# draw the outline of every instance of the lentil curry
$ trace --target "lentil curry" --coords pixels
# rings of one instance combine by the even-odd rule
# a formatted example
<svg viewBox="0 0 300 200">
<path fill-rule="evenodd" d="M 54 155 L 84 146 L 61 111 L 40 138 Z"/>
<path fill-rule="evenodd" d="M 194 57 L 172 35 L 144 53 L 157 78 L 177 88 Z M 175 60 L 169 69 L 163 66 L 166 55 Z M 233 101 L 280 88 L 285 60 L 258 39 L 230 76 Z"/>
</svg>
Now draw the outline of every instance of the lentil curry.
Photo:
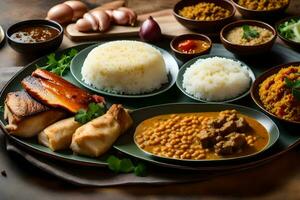
<svg viewBox="0 0 300 200">
<path fill-rule="evenodd" d="M 211 21 L 218 20 L 229 17 L 231 13 L 230 12 L 230 11 L 224 8 L 213 3 L 200 2 L 200 3 L 191 6 L 187 6 L 180 10 L 179 11 L 179 15 L 180 15 L 186 18 L 195 20 L 206 21 Z"/>
<path fill-rule="evenodd" d="M 244 156 L 255 153 L 263 149 L 267 144 L 269 140 L 269 136 L 267 131 L 259 122 L 252 118 L 238 113 L 236 110 L 226 110 L 221 112 L 186 113 L 161 115 L 148 119 L 139 124 L 136 130 L 134 137 L 136 144 L 145 151 L 158 156 L 176 159 L 201 160 L 204 159 L 217 159 Z"/>
<path fill-rule="evenodd" d="M 258 11 L 267 10 L 271 10 L 278 9 L 288 4 L 288 0 L 254 0 L 256 1 L 250 0 L 239 0 L 238 3 L 240 5 L 249 9 L 254 10 L 260 10 Z"/>
</svg>

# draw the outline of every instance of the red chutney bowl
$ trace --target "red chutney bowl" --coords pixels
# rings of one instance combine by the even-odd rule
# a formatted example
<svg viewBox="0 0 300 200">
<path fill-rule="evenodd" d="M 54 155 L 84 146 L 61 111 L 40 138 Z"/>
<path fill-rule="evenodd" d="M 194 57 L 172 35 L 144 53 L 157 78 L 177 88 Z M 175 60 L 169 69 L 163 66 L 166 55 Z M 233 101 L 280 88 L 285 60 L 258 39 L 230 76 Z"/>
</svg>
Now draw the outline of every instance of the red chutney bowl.
<svg viewBox="0 0 300 200">
<path fill-rule="evenodd" d="M 177 59 L 184 61 L 186 61 L 198 56 L 202 55 L 207 54 L 210 52 L 212 46 L 212 42 L 210 38 L 208 36 L 201 34 L 185 34 L 172 38 L 174 39 L 170 42 L 170 46 L 173 52 Z M 193 48 L 192 45 L 187 44 L 187 40 L 193 41 L 196 40 L 204 42 L 208 44 L 208 47 L 198 52 L 188 52 L 179 50 L 178 47 L 180 43 L 186 43 L 187 49 L 189 45 L 192 49 Z"/>
</svg>

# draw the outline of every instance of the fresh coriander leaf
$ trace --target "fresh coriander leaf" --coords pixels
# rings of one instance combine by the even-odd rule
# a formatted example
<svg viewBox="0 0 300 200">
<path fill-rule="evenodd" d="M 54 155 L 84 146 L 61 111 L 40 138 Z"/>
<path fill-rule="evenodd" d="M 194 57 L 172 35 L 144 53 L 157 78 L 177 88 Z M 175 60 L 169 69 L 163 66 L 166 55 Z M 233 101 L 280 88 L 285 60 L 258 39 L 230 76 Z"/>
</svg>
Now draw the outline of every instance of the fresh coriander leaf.
<svg viewBox="0 0 300 200">
<path fill-rule="evenodd" d="M 144 164 L 140 163 L 134 168 L 134 172 L 136 176 L 141 176 L 142 177 L 147 175 L 146 166 Z"/>
<path fill-rule="evenodd" d="M 293 88 L 294 84 L 294 82 L 290 80 L 290 79 L 286 77 L 284 80 L 287 87 L 292 88 Z"/>
<path fill-rule="evenodd" d="M 292 88 L 292 94 L 299 102 L 300 100 L 300 90 L 298 90 L 294 88 L 293 90 Z"/>
<path fill-rule="evenodd" d="M 93 119 L 98 117 L 104 114 L 106 110 L 104 104 L 90 103 L 87 110 L 80 110 L 76 113 L 75 117 L 75 121 L 80 122 L 78 123 L 84 124 L 92 120 Z"/>
<path fill-rule="evenodd" d="M 296 80 L 295 82 L 294 80 L 293 87 L 293 88 L 297 89 L 300 88 L 300 80 Z"/>
<path fill-rule="evenodd" d="M 107 160 L 109 169 L 117 173 L 120 171 L 121 161 L 121 160 L 114 156 L 109 156 L 109 158 Z"/>
<path fill-rule="evenodd" d="M 71 57 L 73 57 L 79 52 L 75 49 L 71 49 L 68 55 Z"/>
<path fill-rule="evenodd" d="M 120 163 L 120 172 L 122 172 L 126 173 L 133 172 L 135 168 L 131 160 L 129 159 L 122 159 Z"/>
<path fill-rule="evenodd" d="M 58 60 L 53 52 L 46 57 L 48 58 L 47 65 L 41 67 L 39 66 L 36 67 L 50 71 L 58 75 L 63 76 L 66 70 L 69 69 L 72 58 L 76 55 L 78 51 L 75 49 L 71 49 L 67 54 L 63 54 Z"/>
<path fill-rule="evenodd" d="M 53 53 L 49 54 L 47 57 L 48 59 L 47 64 L 55 64 L 53 65 L 57 64 L 57 59 L 56 61 L 55 54 Z"/>
<path fill-rule="evenodd" d="M 86 116 L 86 111 L 84 110 L 79 110 L 75 116 L 75 121 L 80 122 L 78 123 L 85 124 L 87 121 L 88 123 L 87 114 Z"/>
<path fill-rule="evenodd" d="M 244 25 L 242 26 L 243 32 L 243 36 L 242 36 L 243 38 L 248 40 L 252 38 L 256 38 L 259 37 L 259 33 L 255 30 L 250 28 L 250 26 L 248 25 Z"/>
</svg>

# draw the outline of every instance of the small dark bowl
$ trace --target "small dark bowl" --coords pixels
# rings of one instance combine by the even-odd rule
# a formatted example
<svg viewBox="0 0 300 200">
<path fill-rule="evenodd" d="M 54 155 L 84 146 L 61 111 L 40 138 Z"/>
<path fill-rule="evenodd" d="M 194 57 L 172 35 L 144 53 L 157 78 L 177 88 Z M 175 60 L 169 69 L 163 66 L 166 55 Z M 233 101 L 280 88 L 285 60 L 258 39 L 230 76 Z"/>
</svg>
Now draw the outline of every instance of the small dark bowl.
<svg viewBox="0 0 300 200">
<path fill-rule="evenodd" d="M 291 123 L 296 125 L 300 125 L 300 121 L 295 121 L 287 120 L 277 116 L 274 114 L 265 109 L 264 105 L 263 104 L 260 99 L 259 92 L 259 85 L 265 80 L 269 77 L 277 73 L 283 68 L 284 68 L 288 67 L 292 65 L 296 65 L 296 66 L 300 65 L 300 62 L 290 62 L 292 63 L 281 64 L 283 65 L 276 66 L 266 71 L 256 79 L 252 85 L 251 90 L 251 96 L 253 100 L 256 104 L 258 106 L 265 112 L 277 119 L 283 121 L 281 122 Z"/>
<path fill-rule="evenodd" d="M 273 27 L 266 23 L 260 21 L 250 20 L 240 20 L 238 21 L 237 21 L 227 25 L 221 30 L 220 35 L 221 42 L 222 42 L 225 48 L 235 54 L 240 55 L 254 55 L 266 53 L 266 52 L 270 51 L 276 39 L 277 34 L 275 29 Z M 273 38 L 269 41 L 265 43 L 257 45 L 251 45 L 253 46 L 247 45 L 243 45 L 235 44 L 231 42 L 226 39 L 226 34 L 231 30 L 236 27 L 242 26 L 244 25 L 249 25 L 261 27 L 269 30 L 274 34 Z"/>
<path fill-rule="evenodd" d="M 233 21 L 236 9 L 235 8 L 233 4 L 228 0 L 184 0 L 180 1 L 176 4 L 175 5 L 173 9 L 173 14 L 178 22 L 187 28 L 194 31 L 204 33 L 210 33 L 217 32 L 222 29 L 222 27 L 229 23 Z M 195 20 L 189 19 L 179 15 L 179 10 L 187 6 L 191 6 L 200 3 L 200 2 L 215 3 L 215 4 L 224 8 L 230 11 L 230 13 L 231 13 L 229 17 L 218 20 L 207 21 Z"/>
<path fill-rule="evenodd" d="M 179 60 L 186 61 L 198 56 L 202 55 L 207 54 L 210 52 L 212 46 L 212 42 L 208 36 L 201 34 L 185 34 L 172 38 L 174 39 L 170 42 L 170 46 L 174 54 Z M 180 51 L 176 49 L 176 47 L 178 44 L 180 42 L 187 39 L 196 39 L 204 41 L 208 43 L 209 43 L 209 48 L 201 52 L 197 53 L 185 53 Z"/>
<path fill-rule="evenodd" d="M 284 23 L 285 22 L 290 20 L 291 19 L 295 19 L 299 20 L 300 18 L 300 16 L 292 16 L 294 17 L 289 17 L 279 21 L 279 22 L 276 23 L 275 28 L 276 28 L 277 34 L 279 37 L 284 43 L 292 48 L 297 51 L 300 51 L 300 42 L 296 42 L 285 38 L 279 33 L 278 29 L 279 25 Z"/>
<path fill-rule="evenodd" d="M 277 18 L 281 16 L 282 16 L 287 8 L 288 8 L 290 1 L 290 0 L 288 2 L 286 5 L 277 9 L 271 10 L 266 10 L 262 11 L 258 10 L 252 10 L 242 6 L 237 3 L 239 1 L 237 0 L 232 0 L 233 3 L 238 11 L 244 18 L 253 19 L 258 19 L 256 18 L 269 20 L 273 18 L 273 17 Z"/>
<path fill-rule="evenodd" d="M 54 51 L 61 45 L 63 38 L 63 27 L 59 24 L 56 22 L 49 20 L 39 19 L 35 19 L 37 20 L 28 20 L 20 22 L 17 23 L 9 27 L 6 32 L 6 35 L 8 43 L 13 49 L 21 53 L 28 54 L 33 54 L 31 53 L 40 54 L 44 54 L 49 52 Z M 55 28 L 59 31 L 59 34 L 55 37 L 49 40 L 41 42 L 29 43 L 25 43 L 13 40 L 10 36 L 21 28 L 24 27 L 40 26 L 39 25 L 45 26 L 49 26 Z"/>
</svg>

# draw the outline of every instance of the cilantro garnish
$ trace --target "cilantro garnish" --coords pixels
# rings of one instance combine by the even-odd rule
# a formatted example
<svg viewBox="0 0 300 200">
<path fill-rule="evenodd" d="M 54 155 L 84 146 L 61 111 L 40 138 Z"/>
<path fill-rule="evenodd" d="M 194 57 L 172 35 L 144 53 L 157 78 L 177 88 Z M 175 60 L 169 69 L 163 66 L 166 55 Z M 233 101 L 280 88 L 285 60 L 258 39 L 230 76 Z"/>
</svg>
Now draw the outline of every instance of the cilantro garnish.
<svg viewBox="0 0 300 200">
<path fill-rule="evenodd" d="M 299 102 L 300 100 L 300 80 L 297 80 L 293 81 L 288 78 L 285 78 L 284 80 L 287 87 L 291 89 L 293 97 L 294 96 Z"/>
<path fill-rule="evenodd" d="M 109 169 L 116 173 L 129 173 L 134 172 L 136 176 L 146 176 L 146 166 L 140 162 L 136 167 L 131 160 L 126 158 L 124 159 L 120 159 L 114 156 L 110 156 L 107 160 Z"/>
<path fill-rule="evenodd" d="M 250 26 L 248 25 L 244 25 L 242 26 L 243 32 L 243 36 L 241 37 L 248 40 L 250 39 L 259 37 L 259 33 L 255 30 L 250 28 Z"/>
<path fill-rule="evenodd" d="M 84 124 L 92 120 L 93 119 L 98 117 L 104 114 L 106 110 L 106 109 L 104 105 L 105 104 L 90 103 L 87 110 L 82 109 L 77 112 L 75 116 L 75 121 L 80 122 L 78 123 Z"/>
<path fill-rule="evenodd" d="M 52 72 L 58 75 L 63 76 L 66 70 L 69 69 L 71 60 L 78 52 L 76 49 L 71 49 L 67 54 L 63 54 L 59 59 L 56 58 L 55 53 L 52 53 L 47 56 L 48 60 L 46 65 L 42 67 L 36 66 L 39 68 L 44 69 L 48 71 Z"/>
</svg>

